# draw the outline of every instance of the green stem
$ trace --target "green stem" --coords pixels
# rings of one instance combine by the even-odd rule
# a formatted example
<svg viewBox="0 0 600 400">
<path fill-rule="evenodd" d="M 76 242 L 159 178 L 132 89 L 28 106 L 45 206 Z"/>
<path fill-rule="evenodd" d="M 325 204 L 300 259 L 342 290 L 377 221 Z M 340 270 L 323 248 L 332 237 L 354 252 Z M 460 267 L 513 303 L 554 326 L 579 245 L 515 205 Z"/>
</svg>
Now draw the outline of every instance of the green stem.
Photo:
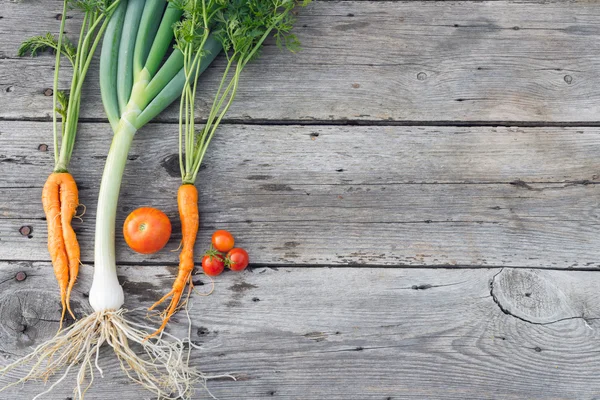
<svg viewBox="0 0 600 400">
<path fill-rule="evenodd" d="M 179 129 L 179 156 L 180 172 L 183 180 L 185 176 L 185 170 L 183 158 L 183 126 L 184 100 L 185 102 L 184 96 L 181 96 L 180 101 L 179 119 L 178 123 Z M 187 163 L 187 156 L 186 161 Z"/>
<path fill-rule="evenodd" d="M 158 70 L 161 62 L 171 44 L 173 37 L 173 24 L 181 18 L 183 11 L 176 7 L 173 3 L 169 2 L 167 6 L 160 25 L 149 53 L 145 65 L 152 77 Z"/>
<path fill-rule="evenodd" d="M 131 92 L 133 84 L 133 67 L 134 51 L 138 29 L 144 5 L 144 0 L 129 0 L 123 25 L 123 30 L 121 34 L 121 38 L 119 52 L 119 58 L 117 70 L 117 94 L 120 111 L 123 112 L 128 102 Z"/>
<path fill-rule="evenodd" d="M 127 1 L 121 1 L 111 17 L 105 33 L 100 59 L 100 86 L 103 105 L 114 133 L 117 128 L 121 114 L 119 109 L 118 102 L 116 85 L 117 77 L 118 55 L 125 14 L 127 5 Z"/>
<path fill-rule="evenodd" d="M 155 117 L 170 104 L 181 95 L 185 81 L 185 72 L 182 68 L 179 72 L 144 109 L 136 121 L 138 130 L 140 128 Z M 222 49 L 220 42 L 211 35 L 205 46 L 205 51 L 199 64 L 200 74 L 209 66 Z"/>
<path fill-rule="evenodd" d="M 219 101 L 225 94 L 222 94 L 221 91 L 229 74 L 229 71 L 234 61 L 235 61 L 236 55 L 234 54 L 230 59 L 229 57 L 226 67 L 219 85 L 215 99 L 211 107 L 207 121 L 205 126 L 211 126 L 217 113 L 220 108 Z M 228 88 L 231 84 L 231 81 L 228 86 Z"/>
<path fill-rule="evenodd" d="M 59 160 L 58 145 L 59 147 L 58 138 L 57 115 L 56 109 L 57 107 L 58 78 L 59 78 L 60 60 L 63 37 L 66 19 L 67 5 L 67 0 L 64 0 L 63 11 L 61 17 L 61 22 L 59 34 L 58 44 L 58 48 L 56 52 L 55 70 L 53 86 L 53 126 L 54 146 L 54 150 L 55 166 L 57 166 Z M 64 132 L 65 126 L 65 121 L 62 121 L 61 127 Z"/>
<path fill-rule="evenodd" d="M 184 57 L 179 49 L 175 49 L 150 82 L 147 87 L 145 97 L 148 99 L 146 105 L 160 93 L 165 87 L 181 70 L 184 64 Z"/>
<path fill-rule="evenodd" d="M 84 15 L 84 19 L 82 23 L 77 49 L 77 51 L 80 55 L 80 59 L 85 59 L 87 50 L 87 46 L 82 46 L 83 42 L 83 38 L 88 36 L 85 34 L 87 26 L 88 35 L 89 35 L 89 31 L 92 24 L 92 20 L 96 17 L 88 15 L 91 13 L 87 12 Z M 81 67 L 82 63 L 80 63 L 78 73 L 81 73 Z"/>
<path fill-rule="evenodd" d="M 195 182 L 200 168 L 201 163 L 213 136 L 222 119 L 229 109 L 235 98 L 237 91 L 240 73 L 243 67 L 237 67 L 234 77 L 223 94 L 222 99 L 220 102 L 219 109 L 220 109 L 222 102 L 226 97 L 230 90 L 231 90 L 228 101 L 226 105 L 215 122 L 212 126 L 206 125 L 203 139 L 205 136 L 206 140 L 199 148 L 201 152 L 197 158 L 196 156 L 196 162 L 193 169 L 192 182 Z"/>
<path fill-rule="evenodd" d="M 91 46 L 87 59 L 83 65 L 82 72 L 78 77 L 77 82 L 73 81 L 76 85 L 75 90 L 71 92 L 67 115 L 67 124 L 61 147 L 59 161 L 58 165 L 64 168 L 68 167 L 72 153 L 77 130 L 81 94 L 86 75 L 94 55 L 96 49 L 105 31 L 108 24 L 108 19 L 105 19 Z M 92 28 L 94 31 L 101 20 L 101 18 L 94 22 Z M 84 43 L 88 42 L 87 38 Z"/>
<path fill-rule="evenodd" d="M 154 41 L 167 3 L 163 0 L 146 0 L 137 35 L 133 62 L 133 71 L 134 81 L 138 81 L 139 75 L 145 64 L 149 54 L 152 45 Z"/>
</svg>

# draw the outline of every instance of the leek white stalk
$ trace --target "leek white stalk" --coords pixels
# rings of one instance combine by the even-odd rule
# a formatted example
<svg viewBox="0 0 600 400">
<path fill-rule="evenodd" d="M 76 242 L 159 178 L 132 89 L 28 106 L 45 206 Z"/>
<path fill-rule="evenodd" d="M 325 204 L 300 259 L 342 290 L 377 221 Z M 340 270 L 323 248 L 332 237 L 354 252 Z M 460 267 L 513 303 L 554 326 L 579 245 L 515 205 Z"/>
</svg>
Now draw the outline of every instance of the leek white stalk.
<svg viewBox="0 0 600 400">
<path fill-rule="evenodd" d="M 115 223 L 119 193 L 128 153 L 135 134 L 137 130 L 126 118 L 122 118 L 115 133 L 112 145 L 108 154 L 101 183 L 98 201 L 98 215 L 96 223 L 95 240 L 95 265 L 92 284 L 89 295 L 89 301 L 94 311 L 119 310 L 124 303 L 124 293 L 117 277 L 115 254 Z"/>
</svg>

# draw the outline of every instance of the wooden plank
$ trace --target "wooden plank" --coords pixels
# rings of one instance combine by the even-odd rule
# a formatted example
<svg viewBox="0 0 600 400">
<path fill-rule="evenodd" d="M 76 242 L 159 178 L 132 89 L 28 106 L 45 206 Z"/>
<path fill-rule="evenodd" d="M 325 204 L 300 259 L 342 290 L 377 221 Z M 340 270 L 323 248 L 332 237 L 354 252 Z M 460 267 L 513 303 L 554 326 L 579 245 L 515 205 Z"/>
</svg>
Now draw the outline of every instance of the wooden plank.
<svg viewBox="0 0 600 400">
<path fill-rule="evenodd" d="M 360 121 L 547 121 L 558 122 L 597 121 L 600 113 L 600 78 L 597 73 L 600 66 L 600 3 L 587 1 L 551 2 L 533 2 L 483 1 L 316 2 L 300 13 L 296 31 L 304 49 L 298 54 L 280 52 L 270 42 L 259 61 L 246 69 L 236 102 L 227 116 L 233 120 L 321 121 L 355 120 Z M 43 93 L 52 83 L 52 57 L 48 56 L 34 60 L 14 58 L 18 44 L 23 37 L 57 29 L 56 15 L 60 0 L 41 0 L 19 3 L 2 0 L 0 27 L 0 118 L 48 118 L 52 100 Z M 82 118 L 104 118 L 97 81 L 97 69 L 95 65 L 90 73 L 82 111 Z M 198 101 L 199 117 L 205 114 L 223 65 L 221 57 L 203 78 Z M 176 121 L 177 111 L 172 107 L 160 120 Z M 63 88 L 68 87 L 66 76 L 59 85 Z M 72 23 L 71 31 L 76 32 L 76 23 Z"/>
<path fill-rule="evenodd" d="M 199 178 L 202 224 L 196 251 L 204 252 L 214 229 L 227 228 L 235 232 L 240 243 L 249 249 L 255 264 L 323 265 L 340 264 L 399 265 L 524 266 L 546 268 L 597 268 L 600 237 L 596 220 L 600 140 L 599 128 L 451 128 L 399 127 L 261 126 L 225 125 L 213 143 Z M 47 144 L 49 123 L 1 122 L 0 131 L 0 175 L 3 179 L 0 195 L 0 260 L 47 260 L 45 223 L 39 200 L 43 183 L 52 166 L 52 151 L 39 151 L 39 144 Z M 121 196 L 117 227 L 132 209 L 148 204 L 163 209 L 174 221 L 174 233 L 168 249 L 177 248 L 180 237 L 175 195 L 180 180 L 178 175 L 176 126 L 153 124 L 136 136 L 130 155 Z M 82 124 L 71 170 L 79 183 L 82 203 L 88 208 L 83 223 L 74 221 L 82 244 L 82 261 L 93 262 L 93 235 L 98 185 L 111 138 L 107 124 Z M 118 239 L 118 259 L 123 262 L 176 263 L 176 255 L 167 251 L 151 256 L 135 255 Z M 34 232 L 19 232 L 22 226 L 32 227 Z"/>
<path fill-rule="evenodd" d="M 204 345 L 204 349 L 194 355 L 193 363 L 208 373 L 235 373 L 241 380 L 211 382 L 208 387 L 219 399 L 265 399 L 270 398 L 297 399 L 300 392 L 305 400 L 329 398 L 355 400 L 374 399 L 591 399 L 600 389 L 596 374 L 600 366 L 600 344 L 597 326 L 600 310 L 598 295 L 599 275 L 591 272 L 496 269 L 454 270 L 339 268 L 329 269 L 259 268 L 239 274 L 229 273 L 217 278 L 213 295 L 195 299 L 192 311 L 192 339 Z M 50 267 L 47 263 L 1 263 L 0 274 L 3 287 L 1 298 L 3 364 L 14 357 L 10 353 L 22 355 L 54 333 L 59 308 Z M 147 306 L 162 294 L 172 278 L 173 270 L 155 267 L 121 267 L 119 272 L 127 294 L 127 307 Z M 108 376 L 96 381 L 88 399 L 105 399 L 115 395 L 124 400 L 142 398 L 143 392 L 123 378 L 110 352 L 106 350 L 100 361 Z M 87 307 L 82 293 L 89 289 L 91 269 L 86 266 L 78 283 L 74 304 L 79 315 Z M 29 398 L 41 391 L 41 385 L 29 384 L 2 394 L 8 398 Z M 186 319 L 178 315 L 170 330 L 180 336 L 185 335 Z M 63 399 L 70 395 L 71 383 L 64 383 L 52 398 Z M 14 277 L 19 270 L 27 273 L 27 279 L 17 282 Z M 198 393 L 197 399 L 209 398 L 205 393 Z M 506 310 L 515 315 L 505 314 L 495 300 Z M 3 376 L 0 385 L 10 381 Z"/>
<path fill-rule="evenodd" d="M 530 183 L 588 183 L 598 181 L 600 174 L 600 127 L 567 128 L 555 127 L 532 128 L 478 127 L 368 126 L 315 126 L 221 125 L 207 156 L 199 181 L 204 185 L 216 180 L 237 177 L 257 184 L 332 185 L 466 183 L 470 184 L 509 183 L 520 180 Z M 53 163 L 52 128 L 50 123 L 0 121 L 0 171 L 3 187 L 42 187 Z M 170 124 L 151 124 L 139 131 L 130 150 L 128 167 L 144 186 L 152 179 L 176 181 L 179 176 L 178 155 L 178 127 Z M 72 172 L 90 188 L 94 188 L 112 139 L 112 133 L 107 123 L 81 123 L 72 160 Z"/>
</svg>

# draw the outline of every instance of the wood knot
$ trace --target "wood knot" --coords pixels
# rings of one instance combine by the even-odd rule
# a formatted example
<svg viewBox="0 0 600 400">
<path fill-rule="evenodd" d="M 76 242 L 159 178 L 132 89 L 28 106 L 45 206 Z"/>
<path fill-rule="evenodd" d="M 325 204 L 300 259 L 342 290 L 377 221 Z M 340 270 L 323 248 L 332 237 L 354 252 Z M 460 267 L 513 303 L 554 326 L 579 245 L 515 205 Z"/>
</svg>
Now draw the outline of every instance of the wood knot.
<svg viewBox="0 0 600 400">
<path fill-rule="evenodd" d="M 569 299 L 561 289 L 555 285 L 554 280 L 547 272 L 538 270 L 506 269 L 496 275 L 491 284 L 492 296 L 503 312 L 530 323 L 539 324 L 552 323 L 562 319 L 575 317 L 581 314 L 575 311 L 570 303 Z"/>
<path fill-rule="evenodd" d="M 24 289 L 22 290 L 8 290 L 0 300 L 0 318 L 3 322 L 0 328 L 2 337 L 7 350 L 18 354 L 35 344 L 39 340 L 45 340 L 54 335 L 58 327 L 60 316 L 60 305 L 56 298 L 56 293 L 37 289 Z M 15 275 L 16 281 L 23 281 L 26 277 L 25 272 L 21 271 Z"/>
<path fill-rule="evenodd" d="M 161 161 L 161 165 L 165 170 L 170 177 L 180 177 L 181 175 L 179 160 L 179 154 L 174 153 L 166 157 Z"/>
</svg>

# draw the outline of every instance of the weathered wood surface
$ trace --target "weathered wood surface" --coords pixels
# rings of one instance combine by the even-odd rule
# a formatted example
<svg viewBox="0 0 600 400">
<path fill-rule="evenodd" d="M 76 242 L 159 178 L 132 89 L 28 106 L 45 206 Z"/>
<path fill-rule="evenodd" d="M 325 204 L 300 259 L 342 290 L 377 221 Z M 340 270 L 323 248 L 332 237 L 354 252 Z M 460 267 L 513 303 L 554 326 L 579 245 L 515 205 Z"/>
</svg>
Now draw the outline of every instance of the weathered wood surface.
<svg viewBox="0 0 600 400">
<path fill-rule="evenodd" d="M 350 120 L 387 122 L 402 121 L 598 121 L 600 113 L 600 77 L 597 72 L 600 68 L 600 3 L 594 1 L 540 2 L 475 1 L 333 2 L 316 2 L 300 13 L 296 31 L 304 49 L 298 54 L 281 52 L 273 45 L 268 46 L 260 60 L 246 69 L 236 102 L 228 114 L 229 120 L 330 121 Z M 52 85 L 53 57 L 47 56 L 36 60 L 15 58 L 16 50 L 24 37 L 57 29 L 56 15 L 61 11 L 61 0 L 37 0 L 18 2 L 0 0 L 0 94 L 0 118 L 48 118 L 51 101 L 43 92 Z M 82 111 L 83 118 L 104 118 L 97 81 L 97 69 L 95 65 L 89 76 L 89 85 Z M 223 65 L 221 58 L 205 75 L 197 103 L 200 111 L 205 111 Z M 176 121 L 176 109 L 172 108 L 159 118 L 163 121 Z M 69 81 L 64 77 L 60 86 L 66 88 Z"/>
<path fill-rule="evenodd" d="M 235 373 L 241 380 L 209 382 L 209 389 L 220 399 L 335 399 L 339 400 L 428 399 L 593 399 L 600 391 L 597 372 L 600 367 L 600 340 L 597 327 L 600 310 L 598 288 L 600 275 L 590 272 L 501 269 L 462 270 L 342 268 L 302 269 L 298 268 L 256 268 L 241 274 L 229 273 L 218 278 L 213 296 L 203 298 L 194 296 L 192 339 L 204 345 L 204 350 L 196 353 L 193 363 L 208 373 Z M 2 355 L 7 359 L 50 337 L 56 325 L 59 307 L 48 263 L 3 263 L 0 267 L 3 293 L 0 303 Z M 127 293 L 126 303 L 131 307 L 147 306 L 162 293 L 172 277 L 172 269 L 136 266 L 119 268 Z M 117 395 L 121 398 L 140 399 L 145 395 L 122 376 L 115 361 L 108 351 L 100 362 L 109 375 L 98 381 L 87 399 L 105 399 Z M 82 295 L 90 285 L 90 268 L 85 265 L 77 288 L 76 311 L 79 315 L 86 300 Z M 3 398 L 20 398 L 42 388 L 40 383 L 6 392 Z M 71 395 L 69 385 L 62 385 L 51 398 L 62 400 Z M 185 318 L 178 317 L 175 333 L 185 335 Z M 14 278 L 19 270 L 28 273 L 24 282 Z M 205 393 L 199 392 L 195 399 L 209 398 Z"/>
<path fill-rule="evenodd" d="M 445 266 L 524 266 L 546 268 L 598 268 L 600 241 L 597 211 L 600 186 L 596 184 L 600 170 L 600 128 L 475 128 L 278 126 L 230 125 L 219 131 L 199 179 L 202 222 L 197 252 L 206 251 L 213 230 L 224 227 L 236 232 L 253 256 L 253 261 L 260 264 L 311 265 L 347 264 Z M 48 143 L 48 123 L 0 121 L 0 174 L 3 178 L 0 194 L 0 241 L 3 245 L 1 260 L 49 260 L 45 243 L 46 229 L 40 204 L 41 188 L 53 164 L 52 149 L 40 152 L 39 145 Z M 149 204 L 165 211 L 176 224 L 169 248 L 177 248 L 180 237 L 175 196 L 179 182 L 176 125 L 152 125 L 138 134 L 131 151 L 123 185 L 117 227 L 132 209 Z M 111 138 L 108 124 L 82 124 L 78 144 L 71 167 L 81 189 L 81 201 L 87 208 L 83 223 L 75 221 L 82 246 L 82 261 L 93 261 L 93 235 L 98 185 Z M 176 263 L 177 255 L 166 251 L 147 257 L 130 252 L 119 235 L 118 258 L 121 262 Z M 22 235 L 22 226 L 32 226 L 33 232 Z"/>
<path fill-rule="evenodd" d="M 587 1 L 317 1 L 301 12 L 296 30 L 304 49 L 296 55 L 279 51 L 269 42 L 261 59 L 248 68 L 236 103 L 214 142 L 199 178 L 202 220 L 197 252 L 205 249 L 214 228 L 230 228 L 251 255 L 254 266 L 244 273 L 221 275 L 211 296 L 194 298 L 192 340 L 206 345 L 192 363 L 208 373 L 234 373 L 240 380 L 211 382 L 208 387 L 219 399 L 504 399 L 596 399 L 600 397 L 599 284 L 598 185 L 600 173 L 600 57 L 600 3 Z M 57 29 L 61 0 L 0 1 L 0 364 L 26 353 L 56 332 L 59 306 L 56 287 L 45 246 L 45 223 L 38 200 L 52 161 L 51 139 L 50 115 L 53 57 L 17 58 L 15 53 L 22 38 Z M 119 207 L 118 225 L 135 206 L 151 205 L 163 208 L 175 223 L 171 249 L 180 241 L 175 195 L 179 181 L 176 154 L 176 111 L 172 108 L 138 134 L 131 152 Z M 78 315 L 89 311 L 86 295 L 91 283 L 92 240 L 98 183 L 111 136 L 101 108 L 95 64 L 90 74 L 82 112 L 83 122 L 72 166 L 87 211 L 83 222 L 74 222 L 82 244 L 82 269 L 73 304 Z M 176 253 L 163 252 L 153 256 L 136 256 L 118 240 L 119 273 L 129 308 L 147 307 L 164 293 L 175 273 Z M 124 378 L 108 351 L 101 357 L 107 376 L 97 383 L 86 399 L 145 399 L 150 397 Z M 202 117 L 223 63 L 220 59 L 202 79 L 204 87 L 197 102 Z M 0 392 L 0 399 L 29 399 L 42 390 L 41 383 Z M 169 327 L 178 336 L 186 335 L 186 320 L 180 313 Z M 63 400 L 73 396 L 68 382 L 47 398 Z M 14 373 L 0 379 L 0 387 L 16 377 Z M 76 31 L 78 18 L 69 19 L 69 30 Z M 66 89 L 69 77 L 64 75 L 59 86 Z M 341 126 L 350 123 L 391 126 Z M 210 398 L 200 389 L 195 399 Z M 209 282 L 198 274 L 195 283 Z M 522 127 L 484 127 L 496 124 Z"/>
</svg>

